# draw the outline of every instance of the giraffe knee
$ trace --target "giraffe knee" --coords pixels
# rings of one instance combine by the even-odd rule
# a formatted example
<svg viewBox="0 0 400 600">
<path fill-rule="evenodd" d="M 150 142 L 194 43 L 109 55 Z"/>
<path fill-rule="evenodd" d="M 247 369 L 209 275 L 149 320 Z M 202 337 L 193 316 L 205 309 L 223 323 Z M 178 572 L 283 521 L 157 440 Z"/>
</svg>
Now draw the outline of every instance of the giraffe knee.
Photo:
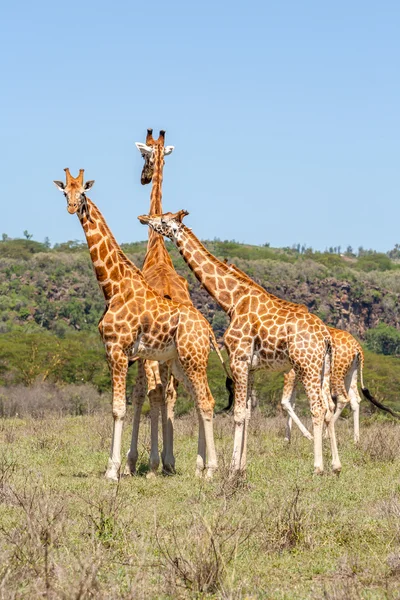
<svg viewBox="0 0 400 600">
<path fill-rule="evenodd" d="M 241 425 L 244 423 L 246 415 L 246 406 L 237 406 L 236 404 L 234 411 L 234 421 L 236 425 Z"/>
<path fill-rule="evenodd" d="M 320 408 L 313 408 L 311 409 L 312 419 L 313 425 L 319 425 L 324 422 L 326 414 L 327 414 L 327 410 L 324 406 Z"/>
<path fill-rule="evenodd" d="M 126 405 L 113 405 L 112 412 L 114 419 L 122 419 L 125 417 L 126 411 Z"/>
</svg>

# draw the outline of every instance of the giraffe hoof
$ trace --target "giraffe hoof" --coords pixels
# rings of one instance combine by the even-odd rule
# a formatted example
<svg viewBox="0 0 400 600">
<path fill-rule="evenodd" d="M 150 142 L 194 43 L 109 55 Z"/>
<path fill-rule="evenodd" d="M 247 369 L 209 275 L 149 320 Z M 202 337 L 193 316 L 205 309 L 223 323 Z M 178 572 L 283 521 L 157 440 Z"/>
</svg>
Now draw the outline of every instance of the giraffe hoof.
<svg viewBox="0 0 400 600">
<path fill-rule="evenodd" d="M 319 467 L 315 467 L 314 471 L 314 475 L 323 475 L 324 471 L 323 472 L 323 468 Z"/>
<path fill-rule="evenodd" d="M 123 472 L 123 476 L 132 476 L 136 475 L 136 467 L 131 466 L 127 463 L 125 467 Z"/>
<path fill-rule="evenodd" d="M 333 466 L 333 470 L 332 468 L 334 474 L 338 476 L 340 475 L 341 471 L 341 465 L 337 465 L 339 466 Z"/>
<path fill-rule="evenodd" d="M 163 466 L 162 471 L 164 475 L 172 475 L 176 474 L 176 471 L 174 466 L 172 465 L 166 464 L 164 465 Z"/>
<path fill-rule="evenodd" d="M 107 470 L 107 471 L 105 474 L 105 479 L 107 479 L 109 481 L 117 482 L 119 481 L 119 477 L 118 472 L 114 471 Z"/>
<path fill-rule="evenodd" d="M 206 470 L 205 475 L 205 479 L 209 480 L 213 479 L 215 471 L 216 471 L 216 467 L 210 467 Z"/>
</svg>

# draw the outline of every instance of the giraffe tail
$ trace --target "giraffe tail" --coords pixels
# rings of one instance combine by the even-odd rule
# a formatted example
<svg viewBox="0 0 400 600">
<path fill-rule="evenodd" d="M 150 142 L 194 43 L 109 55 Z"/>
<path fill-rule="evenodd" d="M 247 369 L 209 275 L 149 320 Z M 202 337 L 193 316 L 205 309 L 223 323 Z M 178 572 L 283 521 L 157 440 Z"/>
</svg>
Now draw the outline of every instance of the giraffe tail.
<svg viewBox="0 0 400 600">
<path fill-rule="evenodd" d="M 370 401 L 373 405 L 382 410 L 387 412 L 397 419 L 400 419 L 400 414 L 395 412 L 389 407 L 383 404 L 376 399 L 364 385 L 363 377 L 364 357 L 363 353 L 360 352 L 358 356 L 359 360 L 359 366 L 360 380 L 362 392 L 365 398 Z"/>
<path fill-rule="evenodd" d="M 233 405 L 234 401 L 234 383 L 229 371 L 220 351 L 213 331 L 210 328 L 210 341 L 212 346 L 216 352 L 220 360 L 224 370 L 226 374 L 226 378 L 225 385 L 229 395 L 228 400 L 228 405 L 221 410 L 220 413 L 226 412 L 230 411 Z"/>
<path fill-rule="evenodd" d="M 337 383 L 335 377 L 335 362 L 336 354 L 335 347 L 331 340 L 327 340 L 326 345 L 326 351 L 323 370 L 325 377 L 327 373 L 331 381 L 330 382 L 331 394 L 332 400 L 336 403 L 338 395 L 338 391 Z"/>
</svg>

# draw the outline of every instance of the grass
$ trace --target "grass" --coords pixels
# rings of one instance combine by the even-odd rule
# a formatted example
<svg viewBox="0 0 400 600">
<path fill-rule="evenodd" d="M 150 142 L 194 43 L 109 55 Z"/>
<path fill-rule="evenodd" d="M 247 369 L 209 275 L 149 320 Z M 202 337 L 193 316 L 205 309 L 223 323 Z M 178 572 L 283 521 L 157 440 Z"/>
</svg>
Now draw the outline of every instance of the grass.
<svg viewBox="0 0 400 600">
<path fill-rule="evenodd" d="M 296 598 L 340 600 L 387 598 L 400 598 L 400 427 L 386 419 L 367 418 L 361 424 L 361 444 L 356 449 L 352 442 L 352 421 L 340 420 L 338 431 L 343 471 L 339 478 L 331 474 L 327 441 L 325 445 L 326 476 L 312 476 L 312 445 L 295 431 L 291 446 L 283 441 L 284 417 L 268 419 L 257 413 L 252 418 L 247 478 L 229 479 L 228 469 L 232 444 L 232 417 L 218 416 L 215 420 L 215 433 L 220 469 L 212 483 L 194 478 L 198 420 L 191 414 L 177 420 L 176 441 L 177 476 L 148 479 L 142 476 L 123 478 L 117 486 L 103 479 L 111 433 L 111 416 L 99 415 L 60 418 L 0 420 L 0 598 L 58 599 L 215 598 L 227 599 L 264 598 L 280 600 Z M 143 419 L 141 433 L 141 471 L 146 471 L 149 449 L 149 420 Z M 129 444 L 129 427 L 125 427 L 124 448 Z"/>
</svg>

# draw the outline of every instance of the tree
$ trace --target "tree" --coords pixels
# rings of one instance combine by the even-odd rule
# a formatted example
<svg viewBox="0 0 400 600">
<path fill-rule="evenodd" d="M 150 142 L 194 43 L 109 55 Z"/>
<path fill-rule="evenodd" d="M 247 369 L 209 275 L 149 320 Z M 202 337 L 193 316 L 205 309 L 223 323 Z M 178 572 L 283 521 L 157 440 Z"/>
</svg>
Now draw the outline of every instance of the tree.
<svg viewBox="0 0 400 600">
<path fill-rule="evenodd" d="M 23 234 L 24 236 L 27 240 L 31 240 L 33 236 L 33 235 L 28 232 L 28 230 L 24 230 Z"/>
</svg>

